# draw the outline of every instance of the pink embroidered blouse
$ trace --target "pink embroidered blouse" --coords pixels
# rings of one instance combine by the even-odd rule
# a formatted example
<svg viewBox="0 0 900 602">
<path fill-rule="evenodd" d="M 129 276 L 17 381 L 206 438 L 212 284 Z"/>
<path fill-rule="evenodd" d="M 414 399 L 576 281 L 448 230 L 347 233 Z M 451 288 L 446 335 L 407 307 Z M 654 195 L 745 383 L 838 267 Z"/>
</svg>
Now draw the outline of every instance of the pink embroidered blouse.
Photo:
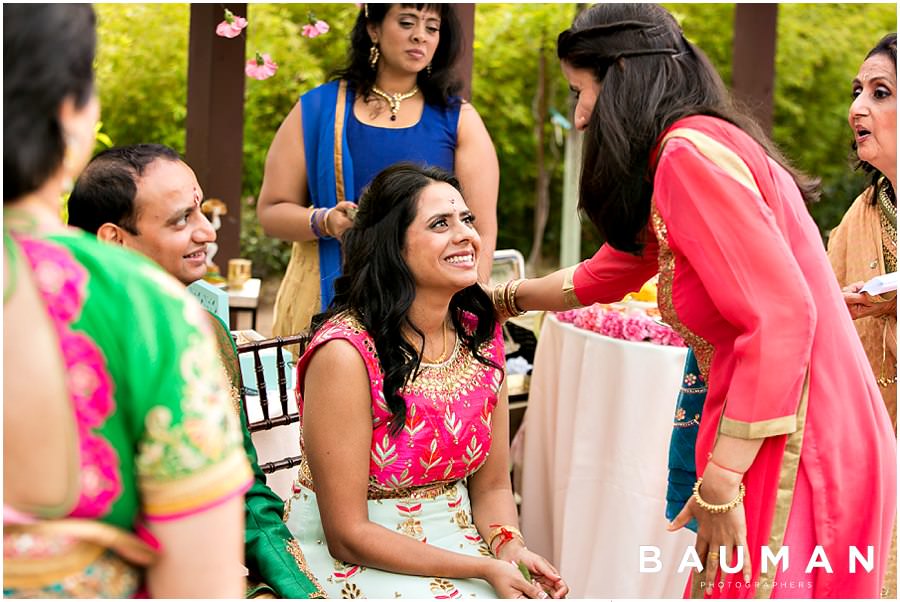
<svg viewBox="0 0 900 602">
<path fill-rule="evenodd" d="M 393 438 L 388 433 L 392 414 L 385 400 L 383 374 L 373 340 L 355 317 L 345 313 L 330 320 L 317 332 L 297 366 L 297 401 L 303 427 L 303 404 L 302 389 L 306 367 L 315 351 L 329 340 L 344 339 L 353 344 L 363 358 L 370 378 L 373 416 L 373 431 L 371 444 L 369 497 L 392 496 L 406 489 L 456 481 L 476 472 L 486 460 L 492 441 L 492 417 L 504 375 L 504 371 L 478 361 L 459 339 L 450 358 L 440 364 L 423 364 L 415 380 L 400 391 L 407 404 L 406 421 L 401 432 Z M 498 323 L 493 339 L 481 346 L 481 354 L 500 366 L 505 365 L 502 331 Z M 300 472 L 302 481 L 313 489 L 311 476 L 304 461 Z M 474 317 L 467 315 L 466 326 L 474 326 Z"/>
</svg>

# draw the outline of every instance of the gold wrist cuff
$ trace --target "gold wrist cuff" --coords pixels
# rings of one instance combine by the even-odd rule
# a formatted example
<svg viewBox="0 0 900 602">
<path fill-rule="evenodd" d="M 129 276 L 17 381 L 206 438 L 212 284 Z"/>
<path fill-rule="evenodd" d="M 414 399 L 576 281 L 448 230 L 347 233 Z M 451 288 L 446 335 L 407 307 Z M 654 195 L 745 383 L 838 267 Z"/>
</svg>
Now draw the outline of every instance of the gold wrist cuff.
<svg viewBox="0 0 900 602">
<path fill-rule="evenodd" d="M 724 504 L 711 504 L 702 499 L 699 492 L 703 480 L 700 476 L 695 483 L 693 489 L 692 498 L 700 508 L 712 514 L 721 514 L 726 513 L 732 510 L 741 503 L 745 496 L 746 492 L 745 486 L 742 482 L 739 486 L 739 491 L 736 497 L 732 500 Z"/>
</svg>

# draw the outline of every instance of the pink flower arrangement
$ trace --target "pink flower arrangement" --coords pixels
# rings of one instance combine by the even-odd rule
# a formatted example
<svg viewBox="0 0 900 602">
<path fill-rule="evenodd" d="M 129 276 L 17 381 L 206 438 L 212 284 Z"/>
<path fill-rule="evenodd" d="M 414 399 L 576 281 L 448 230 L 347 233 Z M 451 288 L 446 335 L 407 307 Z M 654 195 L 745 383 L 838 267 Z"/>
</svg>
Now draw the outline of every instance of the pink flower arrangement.
<svg viewBox="0 0 900 602">
<path fill-rule="evenodd" d="M 326 33 L 331 29 L 328 23 L 322 20 L 316 20 L 314 17 L 310 16 L 310 23 L 303 26 L 301 34 L 309 38 L 314 38 Z"/>
<path fill-rule="evenodd" d="M 236 38 L 248 24 L 247 19 L 239 16 L 235 16 L 231 11 L 226 8 L 224 12 L 224 20 L 217 25 L 216 30 L 216 35 L 227 38 Z"/>
<path fill-rule="evenodd" d="M 274 76 L 279 66 L 273 61 L 268 53 L 261 54 L 257 52 L 255 58 L 246 62 L 245 72 L 247 76 L 259 80 L 264 80 Z"/>
<path fill-rule="evenodd" d="M 670 327 L 654 320 L 645 313 L 641 312 L 626 313 L 620 310 L 599 304 L 595 304 L 591 306 L 556 313 L 556 318 L 563 322 L 610 337 L 625 340 L 639 342 L 644 341 L 659 345 L 682 347 L 686 346 L 683 339 Z"/>
</svg>

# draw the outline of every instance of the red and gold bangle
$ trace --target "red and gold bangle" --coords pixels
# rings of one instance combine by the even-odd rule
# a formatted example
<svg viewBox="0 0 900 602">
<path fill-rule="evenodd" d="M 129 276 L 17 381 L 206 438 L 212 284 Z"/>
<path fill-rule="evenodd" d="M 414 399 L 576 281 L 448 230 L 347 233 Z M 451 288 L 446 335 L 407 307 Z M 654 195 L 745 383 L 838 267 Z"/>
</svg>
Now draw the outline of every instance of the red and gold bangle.
<svg viewBox="0 0 900 602">
<path fill-rule="evenodd" d="M 524 544 L 524 538 L 518 528 L 512 525 L 506 525 L 490 524 L 491 530 L 488 537 L 488 547 L 496 557 L 501 548 L 507 543 L 517 538 Z M 499 538 L 500 542 L 496 549 L 493 548 L 493 542 Z"/>
</svg>

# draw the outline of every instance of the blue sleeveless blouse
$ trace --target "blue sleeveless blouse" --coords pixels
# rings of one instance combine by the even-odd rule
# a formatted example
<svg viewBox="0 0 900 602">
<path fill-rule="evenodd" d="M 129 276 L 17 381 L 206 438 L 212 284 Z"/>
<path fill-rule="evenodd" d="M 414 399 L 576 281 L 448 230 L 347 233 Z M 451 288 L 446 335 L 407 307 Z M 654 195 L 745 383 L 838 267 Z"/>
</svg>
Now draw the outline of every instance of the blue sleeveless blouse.
<svg viewBox="0 0 900 602">
<path fill-rule="evenodd" d="M 363 189 L 383 169 L 397 162 L 406 161 L 439 167 L 453 173 L 460 105 L 443 108 L 425 103 L 420 120 L 415 125 L 404 128 L 386 128 L 368 125 L 360 122 L 350 109 L 347 121 L 347 141 L 353 159 L 354 187 L 352 199 L 357 202 Z M 353 100 L 348 98 L 348 110 L 352 105 Z"/>
</svg>

